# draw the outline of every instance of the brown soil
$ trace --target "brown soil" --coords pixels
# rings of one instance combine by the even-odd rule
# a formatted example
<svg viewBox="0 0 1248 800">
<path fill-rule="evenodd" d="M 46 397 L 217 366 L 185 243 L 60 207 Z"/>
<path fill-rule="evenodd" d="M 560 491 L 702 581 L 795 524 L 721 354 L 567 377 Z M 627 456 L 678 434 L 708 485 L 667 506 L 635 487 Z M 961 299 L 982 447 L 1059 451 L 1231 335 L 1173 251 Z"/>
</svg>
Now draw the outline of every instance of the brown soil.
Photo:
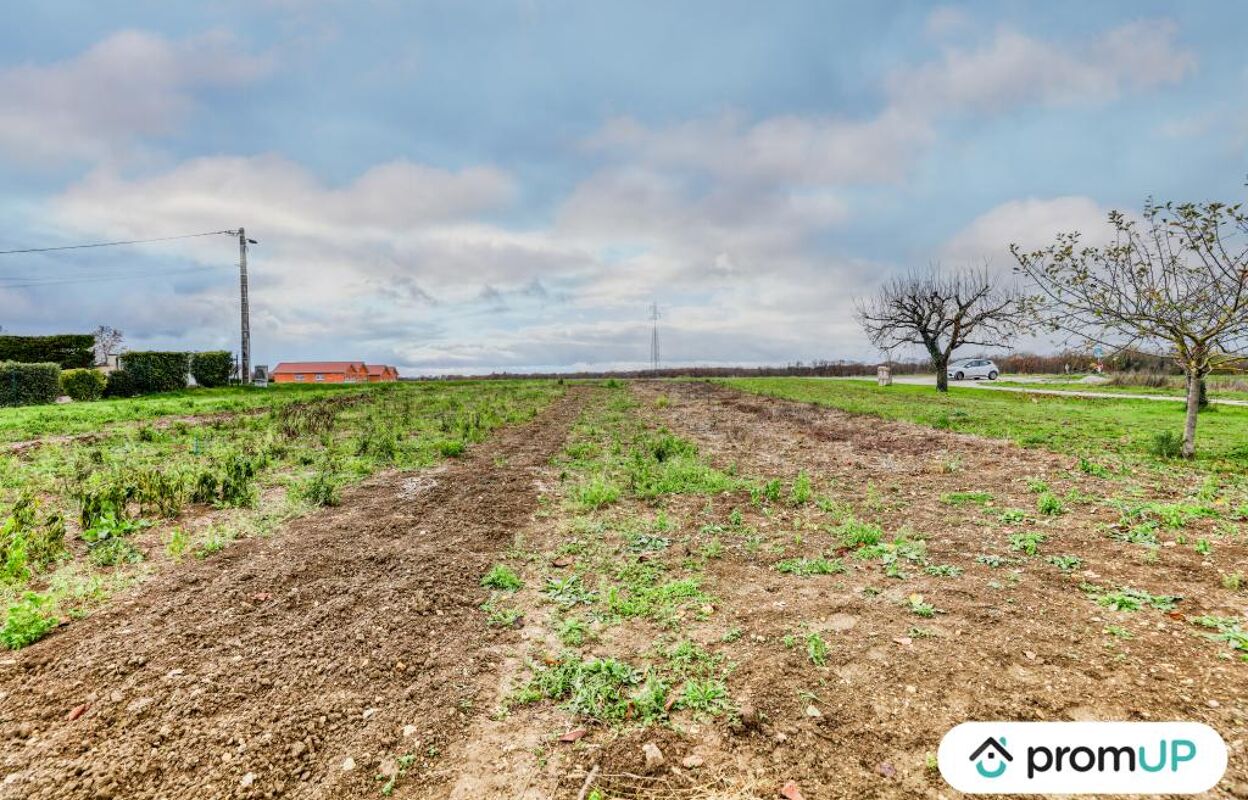
<svg viewBox="0 0 1248 800">
<path fill-rule="evenodd" d="M 1035 509 L 1026 476 L 1042 476 L 1060 494 L 1074 487 L 1102 498 L 1122 489 L 1074 471 L 1073 459 L 1003 443 L 745 394 L 706 383 L 635 385 L 645 407 L 666 393 L 669 405 L 650 412 L 677 434 L 692 439 L 720 466 L 735 464 L 743 474 L 792 479 L 800 469 L 839 488 L 836 495 L 862 509 L 869 484 L 884 508 L 875 516 L 890 533 L 904 526 L 928 536 L 929 561 L 965 568 L 962 578 L 939 578 L 913 570 L 904 583 L 880 574 L 796 578 L 779 574 L 762 563 L 726 558 L 710 562 L 723 628 L 740 627 L 746 632 L 729 685 L 735 700 L 752 708 L 764 722 L 746 734 L 751 766 L 773 778 L 765 797 L 784 781 L 796 780 L 807 798 L 947 796 L 953 793 L 924 763 L 946 730 L 965 720 L 1187 720 L 1205 722 L 1220 732 L 1230 748 L 1230 765 L 1217 797 L 1248 796 L 1248 666 L 1219 658 L 1220 647 L 1204 639 L 1188 618 L 1203 614 L 1243 617 L 1246 597 L 1221 587 L 1219 573 L 1248 565 L 1248 547 L 1242 538 L 1217 546 L 1216 565 L 1187 546 L 1166 547 L 1156 564 L 1145 563 L 1142 548 L 1111 540 L 1096 525 L 1114 520 L 1114 514 L 1095 503 L 1076 507 L 1048 524 L 1044 553 L 1077 554 L 1085 563 L 1070 576 L 1036 559 L 1019 568 L 1017 587 L 1007 585 L 1012 569 L 992 569 L 974 560 L 981 552 L 1010 556 L 1006 530 L 984 526 L 979 507 L 955 508 L 939 501 L 946 491 L 991 491 L 998 506 Z M 1095 605 L 1078 588 L 1083 581 L 1183 595 L 1179 612 L 1114 612 Z M 776 640 L 806 623 L 831 643 L 830 674 L 820 675 L 799 652 L 776 647 Z M 714 731 L 684 738 L 680 750 L 712 743 L 705 761 L 740 759 L 741 744 Z M 915 617 L 902 607 L 910 593 L 920 593 L 944 612 L 929 621 Z M 634 742 L 622 742 L 603 755 L 636 768 L 641 753 Z M 1107 625 L 1124 625 L 1135 638 L 1119 641 L 1103 632 Z M 1159 489 L 1159 495 L 1188 493 L 1194 486 Z M 822 716 L 804 713 L 812 703 Z M 930 635 L 912 636 L 915 626 Z"/>
<path fill-rule="evenodd" d="M 1058 494 L 1074 488 L 1104 498 L 1123 487 L 1073 472 L 1071 459 L 1001 443 L 742 394 L 708 384 L 634 384 L 651 421 L 694 441 L 717 466 L 736 465 L 741 474 L 788 481 L 803 469 L 820 488 L 894 534 L 904 526 L 927 536 L 929 562 L 964 568 L 961 578 L 941 578 L 913 569 L 905 582 L 885 576 L 874 561 L 845 574 L 803 578 L 777 573 L 770 558 L 731 546 L 704 567 L 715 613 L 679 631 L 700 643 L 716 643 L 734 629 L 741 637 L 723 647 L 735 665 L 727 680 L 738 715 L 643 729 L 593 727 L 577 743 L 558 744 L 560 734 L 585 725 L 548 702 L 495 712 L 536 653 L 556 650 L 539 598 L 514 630 L 487 627 L 478 580 L 491 564 L 506 557 L 532 571 L 514 602 L 538 596 L 532 578 L 560 570 L 552 557 L 567 533 L 554 503 L 560 473 L 549 464 L 593 390 L 576 388 L 529 424 L 504 431 L 438 472 L 380 475 L 346 496 L 343 506 L 296 521 L 270 539 L 240 542 L 213 558 L 160 576 L 112 607 L 0 662 L 0 798 L 376 798 L 400 755 L 415 756 L 393 793 L 399 798 L 577 798 L 589 774 L 614 797 L 773 798 L 792 779 L 806 798 L 951 797 L 955 795 L 925 763 L 946 730 L 966 719 L 1181 719 L 1207 722 L 1221 733 L 1232 753 L 1227 776 L 1213 797 L 1248 797 L 1248 666 L 1219 658 L 1226 648 L 1202 638 L 1189 619 L 1200 614 L 1243 615 L 1246 595 L 1222 588 L 1219 573 L 1248 565 L 1248 544 L 1220 539 L 1212 559 L 1186 546 L 1164 547 L 1155 564 L 1142 558 L 1143 548 L 1110 540 L 1099 526 L 1116 517 L 1098 503 L 1077 504 L 1044 525 L 1043 554 L 1077 554 L 1085 563 L 1068 576 L 1039 558 L 996 570 L 974 560 L 983 552 L 1009 557 L 1008 526 L 985 524 L 983 509 L 942 504 L 946 491 L 988 491 L 998 507 L 1035 508 L 1026 476 L 1043 476 Z M 1109 612 L 1078 589 L 1084 581 L 1184 595 L 1177 614 Z M 747 508 L 751 523 L 790 554 L 819 554 L 832 541 L 825 531 L 802 529 Z M 683 536 L 743 505 L 741 496 L 664 500 Z M 588 651 L 634 660 L 653 643 L 656 631 L 618 625 Z M 782 639 L 797 631 L 818 631 L 830 645 L 827 668 L 818 669 Z M 904 608 L 909 594 L 920 593 L 943 613 L 923 620 Z M 666 765 L 648 770 L 641 749 L 647 742 L 660 746 Z M 1130 640 L 1106 635 L 1110 624 L 1130 629 Z M 678 565 L 696 543 L 664 556 Z M 633 501 L 616 511 L 654 512 Z M 1179 496 L 1193 487 L 1157 489 Z"/>
<path fill-rule="evenodd" d="M 527 524 L 538 501 L 535 479 L 561 445 L 585 395 L 574 389 L 531 423 L 501 432 L 424 484 L 398 473 L 376 478 L 348 493 L 341 507 L 297 520 L 272 538 L 239 542 L 212 558 L 148 581 L 131 597 L 0 662 L 0 798 L 375 797 L 401 754 L 416 754 L 395 795 L 439 796 L 458 771 L 440 756 L 464 734 L 480 676 L 495 668 L 486 649 L 492 637 L 481 612 L 480 576 L 517 529 Z"/>
</svg>

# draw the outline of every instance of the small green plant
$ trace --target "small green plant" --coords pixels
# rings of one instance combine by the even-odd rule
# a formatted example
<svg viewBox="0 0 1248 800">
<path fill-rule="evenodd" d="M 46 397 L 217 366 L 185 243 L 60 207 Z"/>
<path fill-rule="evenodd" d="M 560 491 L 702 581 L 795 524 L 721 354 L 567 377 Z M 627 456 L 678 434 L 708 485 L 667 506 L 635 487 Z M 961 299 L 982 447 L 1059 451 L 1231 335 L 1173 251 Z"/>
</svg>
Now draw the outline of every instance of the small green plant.
<svg viewBox="0 0 1248 800">
<path fill-rule="evenodd" d="M 52 611 L 53 603 L 49 597 L 28 591 L 19 599 L 7 607 L 5 624 L 0 630 L 0 643 L 11 650 L 18 650 L 35 642 L 42 638 L 57 625 L 57 620 Z"/>
<path fill-rule="evenodd" d="M 569 647 L 579 647 L 585 644 L 590 638 L 590 630 L 583 620 L 574 617 L 570 617 L 562 621 L 558 629 L 557 635 L 561 643 Z"/>
<path fill-rule="evenodd" d="M 324 466 L 298 486 L 296 493 L 299 498 L 315 506 L 338 506 L 341 501 L 341 482 L 331 467 Z"/>
<path fill-rule="evenodd" d="M 851 517 L 844 520 L 834 532 L 845 547 L 854 549 L 877 545 L 883 537 L 883 530 L 877 525 L 860 521 Z"/>
<path fill-rule="evenodd" d="M 1010 535 L 1009 539 L 1011 549 L 1032 556 L 1037 555 L 1039 545 L 1048 540 L 1046 535 L 1037 531 L 1028 531 Z"/>
<path fill-rule="evenodd" d="M 463 455 L 466 449 L 465 441 L 458 439 L 445 439 L 438 442 L 436 446 L 437 451 L 443 458 L 455 458 Z"/>
<path fill-rule="evenodd" d="M 986 505 L 992 502 L 994 498 L 991 493 L 979 491 L 959 491 L 942 494 L 941 501 L 949 505 L 958 506 L 971 504 L 980 505 Z"/>
<path fill-rule="evenodd" d="M 1082 559 L 1076 556 L 1070 555 L 1050 555 L 1045 558 L 1046 562 L 1056 567 L 1064 573 L 1069 573 L 1081 567 L 1083 563 Z"/>
<path fill-rule="evenodd" d="M 964 569 L 954 565 L 942 564 L 944 565 L 929 565 L 924 568 L 924 572 L 929 575 L 940 577 L 959 577 L 964 573 Z"/>
<path fill-rule="evenodd" d="M 1221 585 L 1226 589 L 1232 591 L 1240 591 L 1246 584 L 1245 577 L 1242 572 L 1235 572 L 1221 575 Z"/>
<path fill-rule="evenodd" d="M 498 627 L 507 628 L 516 627 L 517 623 L 523 618 L 523 613 L 520 609 L 512 608 L 504 608 L 494 607 L 487 603 L 488 608 L 483 607 L 487 612 L 487 624 L 492 627 Z"/>
<path fill-rule="evenodd" d="M 143 560 L 143 554 L 126 540 L 122 538 L 108 538 L 89 548 L 89 559 L 96 567 L 106 567 L 129 563 L 136 563 Z"/>
<path fill-rule="evenodd" d="M 998 514 L 999 519 L 1006 524 L 1015 524 L 1023 522 L 1028 519 L 1027 513 L 1024 509 L 1009 508 L 1001 510 Z"/>
<path fill-rule="evenodd" d="M 1172 611 L 1183 597 L 1176 595 L 1154 595 L 1146 591 L 1128 587 L 1102 593 L 1097 587 L 1084 587 L 1086 591 L 1094 597 L 1098 605 L 1118 611 L 1134 612 L 1147 607 L 1164 611 Z"/>
<path fill-rule="evenodd" d="M 1037 501 L 1037 509 L 1040 514 L 1048 516 L 1056 516 L 1064 512 L 1064 506 L 1061 500 L 1051 492 L 1045 491 L 1038 496 Z"/>
<path fill-rule="evenodd" d="M 1111 477 L 1111 473 L 1109 469 L 1103 465 L 1092 461 L 1084 457 L 1080 457 L 1078 464 L 1079 470 L 1085 474 L 1096 477 L 1107 478 Z"/>
<path fill-rule="evenodd" d="M 814 575 L 825 575 L 842 573 L 846 572 L 846 568 L 840 559 L 828 559 L 821 557 L 817 558 L 793 558 L 780 561 L 773 565 L 776 570 L 783 573 L 807 577 Z"/>
<path fill-rule="evenodd" d="M 1193 548 L 1199 554 L 1207 556 L 1212 553 L 1212 546 L 1209 540 L 1205 538 L 1198 539 Z"/>
<path fill-rule="evenodd" d="M 1134 636 L 1130 631 L 1123 627 L 1118 625 L 1108 625 L 1102 630 L 1108 635 L 1121 639 L 1128 640 L 1134 638 Z"/>
<path fill-rule="evenodd" d="M 596 510 L 616 502 L 620 496 L 620 487 L 603 476 L 599 475 L 575 487 L 572 492 L 573 501 L 583 510 Z"/>
<path fill-rule="evenodd" d="M 542 592 L 552 601 L 565 608 L 570 608 L 578 603 L 591 604 L 596 600 L 596 592 L 586 589 L 579 575 L 572 575 L 564 579 L 552 578 L 547 578 Z"/>
<path fill-rule="evenodd" d="M 792 485 L 789 497 L 789 503 L 795 506 L 800 506 L 808 503 L 813 495 L 812 484 L 809 476 L 805 471 L 799 472 Z"/>
<path fill-rule="evenodd" d="M 1036 494 L 1041 494 L 1049 491 L 1049 486 L 1044 480 L 1034 477 L 1028 477 L 1026 484 L 1029 491 Z"/>
<path fill-rule="evenodd" d="M 496 564 L 483 577 L 480 582 L 483 587 L 507 591 L 515 591 L 522 587 L 523 583 L 517 574 L 506 565 Z"/>
<path fill-rule="evenodd" d="M 1009 558 L 994 554 L 982 554 L 975 557 L 976 562 L 987 566 L 994 569 L 1019 563 L 1022 560 Z"/>
<path fill-rule="evenodd" d="M 1205 635 L 1212 640 L 1226 642 L 1231 645 L 1232 649 L 1248 652 L 1248 632 L 1244 628 L 1240 620 L 1234 618 L 1205 615 L 1195 618 L 1195 623 L 1205 628 L 1214 630 L 1216 632 Z"/>
<path fill-rule="evenodd" d="M 829 646 L 819 633 L 815 632 L 811 632 L 806 636 L 804 641 L 807 656 L 811 663 L 818 667 L 826 666 L 829 652 Z"/>
<path fill-rule="evenodd" d="M 206 558 L 219 552 L 238 537 L 238 531 L 232 528 L 213 524 L 206 532 L 195 550 L 194 555 L 198 558 Z"/>
<path fill-rule="evenodd" d="M 907 600 L 907 607 L 910 612 L 922 618 L 933 618 L 938 611 L 933 604 L 926 602 L 921 594 L 914 593 L 910 595 Z"/>
<path fill-rule="evenodd" d="M 175 527 L 171 532 L 169 538 L 166 543 L 166 553 L 175 561 L 180 561 L 188 548 L 190 542 L 188 534 L 180 527 Z"/>
<path fill-rule="evenodd" d="M 1154 434 L 1149 444 L 1149 451 L 1151 455 L 1163 459 L 1175 459 L 1181 455 L 1183 442 L 1182 436 L 1172 431 L 1160 431 Z"/>
<path fill-rule="evenodd" d="M 719 716 L 729 709 L 729 697 L 725 683 L 720 679 L 707 677 L 688 679 L 677 703 L 678 707 L 692 711 L 696 716 L 707 717 Z"/>
</svg>

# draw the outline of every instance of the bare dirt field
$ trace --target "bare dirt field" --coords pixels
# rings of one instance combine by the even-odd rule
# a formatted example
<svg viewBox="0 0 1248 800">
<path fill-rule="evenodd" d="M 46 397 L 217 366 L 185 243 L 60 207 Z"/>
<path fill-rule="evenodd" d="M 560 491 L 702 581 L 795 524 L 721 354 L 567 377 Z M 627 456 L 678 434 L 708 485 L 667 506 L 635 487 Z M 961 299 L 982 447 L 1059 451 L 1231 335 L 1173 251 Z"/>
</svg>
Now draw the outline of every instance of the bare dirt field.
<svg viewBox="0 0 1248 800">
<path fill-rule="evenodd" d="M 338 798 L 954 797 L 932 764 L 943 732 L 965 720 L 1193 720 L 1217 728 L 1231 750 L 1227 775 L 1211 797 L 1248 797 L 1248 665 L 1208 620 L 1243 621 L 1248 596 L 1233 575 L 1248 568 L 1248 542 L 1219 495 L 1197 476 L 1163 484 L 1085 474 L 1070 458 L 1004 443 L 746 394 L 706 383 L 644 383 L 573 389 L 528 423 L 499 431 L 461 458 L 424 472 L 385 472 L 346 494 L 343 505 L 293 521 L 269 538 L 237 542 L 212 559 L 160 574 L 108 608 L 0 661 L 0 798 Z"/>
</svg>

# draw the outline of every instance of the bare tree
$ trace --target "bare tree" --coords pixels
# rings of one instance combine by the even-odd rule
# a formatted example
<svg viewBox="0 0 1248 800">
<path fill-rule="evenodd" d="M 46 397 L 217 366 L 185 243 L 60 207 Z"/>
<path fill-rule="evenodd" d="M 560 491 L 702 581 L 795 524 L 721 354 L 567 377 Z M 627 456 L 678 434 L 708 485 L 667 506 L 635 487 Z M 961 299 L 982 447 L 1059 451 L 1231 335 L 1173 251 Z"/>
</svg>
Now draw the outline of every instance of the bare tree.
<svg viewBox="0 0 1248 800">
<path fill-rule="evenodd" d="M 1025 298 L 1025 306 L 1054 330 L 1066 333 L 1068 338 L 1116 349 L 1155 348 L 1172 357 L 1187 376 L 1187 405 L 1182 454 L 1190 458 L 1195 454 L 1195 435 L 1203 380 L 1215 367 L 1236 360 L 1248 344 L 1248 241 L 1234 239 L 1248 230 L 1248 217 L 1239 206 L 1218 203 L 1157 205 L 1148 200 L 1139 223 L 1114 210 L 1109 216 L 1114 235 L 1112 243 L 1099 247 L 1081 246 L 1079 233 L 1060 234 L 1053 245 L 1027 254 L 1011 245 L 1021 273 L 1030 278 L 1036 293 Z"/>
<path fill-rule="evenodd" d="M 118 352 L 124 337 L 122 332 L 111 327 L 100 325 L 94 333 L 95 341 L 93 347 L 95 361 L 97 365 L 104 365 L 109 363 L 109 358 Z"/>
<path fill-rule="evenodd" d="M 925 348 L 936 371 L 938 392 L 948 392 L 947 370 L 951 354 L 962 346 L 1007 347 L 1008 337 L 1016 330 L 1019 316 L 1015 293 L 994 283 L 986 268 L 966 268 L 945 275 L 937 265 L 890 280 L 873 297 L 857 300 L 857 318 L 874 345 L 880 349 L 889 350 L 908 345 L 920 345 Z"/>
</svg>

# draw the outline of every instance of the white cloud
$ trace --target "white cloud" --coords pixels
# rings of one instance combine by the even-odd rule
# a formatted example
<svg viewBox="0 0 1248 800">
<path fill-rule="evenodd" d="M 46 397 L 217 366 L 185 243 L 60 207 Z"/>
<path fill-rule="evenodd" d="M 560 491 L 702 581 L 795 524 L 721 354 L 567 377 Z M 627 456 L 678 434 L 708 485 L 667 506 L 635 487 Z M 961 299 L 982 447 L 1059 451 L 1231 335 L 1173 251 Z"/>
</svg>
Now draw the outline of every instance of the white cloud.
<svg viewBox="0 0 1248 800">
<path fill-rule="evenodd" d="M 1087 43 L 1069 47 L 1042 41 L 1013 30 L 1000 29 L 986 45 L 972 49 L 949 48 L 940 59 L 917 67 L 898 70 L 888 78 L 888 89 L 895 106 L 935 114 L 954 112 L 994 113 L 1029 103 L 1052 105 L 1109 101 L 1128 91 L 1176 83 L 1195 67 L 1195 56 L 1176 45 L 1174 23 L 1162 20 L 1142 20 L 1116 28 Z"/>
<path fill-rule="evenodd" d="M 952 237 L 942 250 L 942 258 L 951 263 L 977 263 L 988 261 L 994 269 L 1009 270 L 1015 265 L 1009 249 L 1010 245 L 1016 243 L 1025 250 L 1037 249 L 1054 242 L 1057 233 L 1080 231 L 1085 243 L 1094 244 L 1105 243 L 1108 230 L 1107 217 L 1109 210 L 1085 196 L 1065 196 L 1047 199 L 1031 198 L 1007 201 L 983 213 Z"/>
<path fill-rule="evenodd" d="M 75 57 L 49 64 L 28 64 L 0 70 L 0 149 L 23 162 L 55 162 L 78 159 L 99 160 L 122 155 L 141 138 L 165 136 L 177 130 L 193 111 L 197 91 L 246 85 L 265 75 L 272 68 L 272 58 L 245 53 L 231 36 L 219 31 L 176 41 L 135 29 L 113 34 Z"/>
<path fill-rule="evenodd" d="M 942 38 L 961 33 L 972 27 L 973 21 L 968 12 L 961 8 L 949 6 L 939 6 L 930 12 L 925 21 L 925 30 L 931 37 Z"/>
<path fill-rule="evenodd" d="M 980 47 L 947 47 L 940 58 L 915 67 L 898 68 L 885 78 L 885 103 L 877 113 L 859 119 L 830 115 L 779 115 L 752 121 L 735 112 L 663 127 L 650 127 L 631 117 L 613 118 L 585 143 L 588 150 L 623 162 L 670 170 L 690 170 L 722 180 L 758 185 L 838 186 L 900 181 L 935 139 L 935 126 L 942 118 L 965 113 L 992 114 L 1031 104 L 1051 105 L 1108 102 L 1125 93 L 1178 82 L 1195 67 L 1195 57 L 1175 43 L 1176 26 L 1165 20 L 1143 20 L 1115 28 L 1088 42 L 1072 45 L 1043 41 L 1010 29 L 999 29 Z M 950 25 L 958 14 L 951 12 L 938 26 Z"/>
</svg>

